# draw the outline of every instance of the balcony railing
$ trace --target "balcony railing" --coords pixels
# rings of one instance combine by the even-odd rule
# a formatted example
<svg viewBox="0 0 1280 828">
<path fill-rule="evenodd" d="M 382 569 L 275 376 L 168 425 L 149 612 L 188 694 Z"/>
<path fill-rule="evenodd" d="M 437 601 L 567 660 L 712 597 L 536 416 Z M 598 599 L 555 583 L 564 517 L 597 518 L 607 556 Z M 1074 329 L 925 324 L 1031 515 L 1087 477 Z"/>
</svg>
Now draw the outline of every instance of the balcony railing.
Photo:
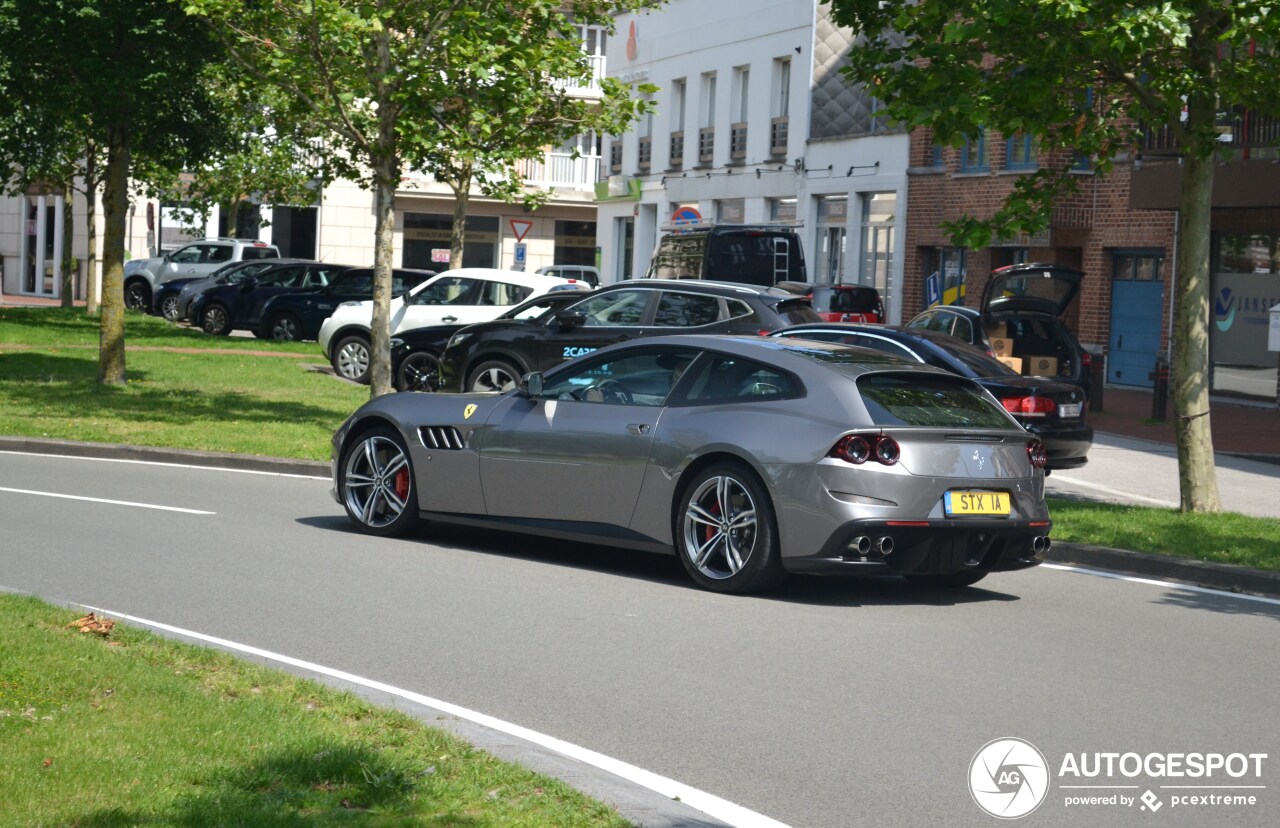
<svg viewBox="0 0 1280 828">
<path fill-rule="evenodd" d="M 1231 111 L 1223 113 L 1217 120 L 1220 145 L 1238 151 L 1238 156 L 1246 160 L 1258 150 L 1266 150 L 1266 158 L 1275 158 L 1276 147 L 1280 144 L 1280 117 L 1260 114 L 1237 106 Z M 1181 149 L 1172 130 L 1168 125 L 1154 128 L 1148 127 L 1143 128 L 1142 152 L 1147 155 L 1156 156 L 1181 154 Z"/>
<path fill-rule="evenodd" d="M 770 154 L 775 157 L 780 156 L 784 157 L 787 155 L 788 147 L 789 117 L 785 116 L 772 118 L 770 136 Z"/>
<path fill-rule="evenodd" d="M 715 130 L 714 127 L 705 127 L 699 129 L 699 144 L 698 159 L 700 164 L 712 164 L 714 156 Z"/>
<path fill-rule="evenodd" d="M 669 167 L 674 170 L 682 168 L 683 164 L 684 148 L 684 131 L 674 131 L 670 134 L 669 153 Z"/>
<path fill-rule="evenodd" d="M 740 161 L 746 159 L 747 149 L 747 123 L 743 122 L 731 124 L 730 141 L 730 156 L 731 160 Z"/>
<path fill-rule="evenodd" d="M 598 55 L 591 55 L 586 57 L 590 64 L 591 74 L 585 81 L 578 79 L 569 80 L 563 79 L 557 79 L 552 82 L 555 88 L 566 91 L 569 95 L 579 97 L 598 97 L 602 94 L 601 79 L 605 77 L 606 67 L 606 57 Z"/>
<path fill-rule="evenodd" d="M 546 188 L 585 190 L 592 190 L 596 181 L 600 160 L 598 156 L 581 155 L 575 158 L 571 154 L 563 152 L 547 152 L 540 158 L 520 162 L 517 167 L 528 185 Z"/>
<path fill-rule="evenodd" d="M 647 172 L 651 169 L 652 153 L 652 137 L 646 136 L 638 139 L 638 167 L 641 172 Z"/>
</svg>

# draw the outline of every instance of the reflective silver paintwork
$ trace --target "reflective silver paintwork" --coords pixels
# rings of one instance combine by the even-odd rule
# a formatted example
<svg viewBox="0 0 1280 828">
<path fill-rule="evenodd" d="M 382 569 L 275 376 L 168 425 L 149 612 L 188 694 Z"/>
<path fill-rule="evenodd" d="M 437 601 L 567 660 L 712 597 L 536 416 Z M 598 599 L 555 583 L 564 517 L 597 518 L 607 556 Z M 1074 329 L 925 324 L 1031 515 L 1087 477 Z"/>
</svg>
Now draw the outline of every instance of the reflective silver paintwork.
<svg viewBox="0 0 1280 828">
<path fill-rule="evenodd" d="M 412 463 L 419 514 L 437 520 L 483 523 L 563 537 L 579 537 L 619 546 L 671 551 L 683 492 L 693 473 L 722 458 L 746 467 L 761 481 L 775 519 L 782 567 L 799 571 L 839 571 L 858 557 L 846 549 L 848 542 L 870 533 L 873 542 L 893 533 L 886 522 L 931 522 L 906 529 L 889 560 L 909 543 L 937 550 L 940 536 L 963 533 L 971 546 L 1011 537 L 1009 553 L 985 563 L 992 569 L 1015 569 L 1039 563 L 1032 541 L 1049 533 L 1043 474 L 1028 461 L 1028 435 L 981 387 L 942 371 L 843 346 L 750 337 L 672 336 L 604 348 L 584 360 L 603 360 L 644 349 L 663 348 L 756 361 L 798 379 L 801 394 L 788 399 L 744 399 L 700 404 L 678 400 L 674 391 L 661 406 L 535 397 L 520 389 L 502 394 L 394 394 L 375 399 L 356 412 L 334 436 L 334 458 L 341 458 L 369 427 L 390 425 L 402 435 Z M 876 373 L 947 378 L 976 387 L 1000 414 L 998 427 L 981 429 L 878 426 L 856 385 L 858 378 Z M 858 465 L 828 455 L 847 433 L 891 434 L 901 446 L 901 458 L 894 466 L 870 462 Z M 946 516 L 943 493 L 959 490 L 1008 491 L 1012 508 L 1008 517 L 969 519 Z M 429 448 L 418 430 L 424 426 L 456 429 L 462 448 Z M 865 362 L 835 364 L 806 356 L 805 350 L 817 348 L 866 356 Z M 941 571 L 951 566 L 930 558 L 913 571 Z M 546 375 L 548 383 L 583 360 L 575 360 Z M 339 498 L 341 463 L 334 461 L 334 494 Z M 882 560 L 886 572 L 900 571 Z"/>
</svg>

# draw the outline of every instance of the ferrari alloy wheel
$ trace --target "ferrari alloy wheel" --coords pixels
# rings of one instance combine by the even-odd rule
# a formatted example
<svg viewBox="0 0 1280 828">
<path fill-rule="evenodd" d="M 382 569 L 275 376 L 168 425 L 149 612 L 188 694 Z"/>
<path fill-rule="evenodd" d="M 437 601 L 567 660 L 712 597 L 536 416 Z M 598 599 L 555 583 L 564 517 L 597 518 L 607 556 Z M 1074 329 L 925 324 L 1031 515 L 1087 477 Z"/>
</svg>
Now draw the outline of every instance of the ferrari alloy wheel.
<svg viewBox="0 0 1280 828">
<path fill-rule="evenodd" d="M 785 577 L 779 558 L 776 526 L 769 498 L 753 474 L 735 465 L 712 466 L 696 476 L 685 490 L 677 515 L 677 534 L 678 554 L 686 570 L 697 583 L 715 591 L 740 593 L 760 590 L 776 585 Z"/>
<path fill-rule="evenodd" d="M 402 534 L 418 521 L 418 514 L 411 462 L 407 450 L 398 434 L 389 429 L 380 428 L 364 433 L 348 447 L 341 466 L 340 493 L 349 518 L 364 532 L 376 535 Z"/>
</svg>

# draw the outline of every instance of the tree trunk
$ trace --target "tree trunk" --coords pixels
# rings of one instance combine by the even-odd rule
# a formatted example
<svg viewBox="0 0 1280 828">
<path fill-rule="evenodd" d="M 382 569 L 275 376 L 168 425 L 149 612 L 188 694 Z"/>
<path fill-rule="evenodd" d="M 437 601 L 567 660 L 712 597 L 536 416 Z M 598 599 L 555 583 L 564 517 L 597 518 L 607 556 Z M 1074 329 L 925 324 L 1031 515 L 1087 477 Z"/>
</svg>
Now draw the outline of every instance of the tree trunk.
<svg viewBox="0 0 1280 828">
<path fill-rule="evenodd" d="M 1219 512 L 1222 507 L 1218 491 L 1210 421 L 1208 328 L 1210 292 L 1210 214 L 1215 162 L 1213 146 L 1202 152 L 1189 145 L 1184 152 L 1178 230 L 1177 279 L 1174 300 L 1173 354 L 1171 384 L 1179 465 L 1180 509 L 1184 512 Z M 1216 102 L 1211 92 L 1201 91 L 1189 97 L 1187 126 L 1192 136 L 1212 125 L 1216 110 Z"/>
<path fill-rule="evenodd" d="M 72 248 L 74 236 L 74 176 L 70 176 L 63 190 L 64 194 L 62 257 L 60 265 L 61 273 L 61 308 L 73 308 L 74 301 L 75 273 L 73 267 L 74 256 Z"/>
<path fill-rule="evenodd" d="M 470 165 L 461 166 L 455 181 L 449 183 L 455 195 L 455 204 L 453 214 L 451 232 L 450 269 L 462 268 L 462 263 L 466 232 L 466 221 L 469 205 L 470 188 L 472 176 Z"/>
<path fill-rule="evenodd" d="M 98 184 L 96 163 L 97 157 L 96 141 L 89 141 L 87 147 L 86 162 L 84 179 L 86 200 L 87 246 L 86 311 L 90 316 L 98 312 L 98 286 L 96 208 L 96 200 Z"/>
<path fill-rule="evenodd" d="M 378 104 L 378 137 L 369 161 L 374 175 L 375 211 L 375 252 L 373 294 L 373 315 L 371 323 L 369 376 L 371 398 L 393 392 L 390 371 L 390 310 L 392 290 L 393 244 L 395 193 L 400 181 L 400 170 L 396 126 L 398 110 L 391 102 L 386 87 L 380 84 L 374 93 Z M 377 61 L 380 78 L 390 78 L 390 34 L 383 29 L 377 47 Z"/>
<path fill-rule="evenodd" d="M 125 132 L 117 127 L 110 130 L 104 200 L 105 224 L 103 262 L 103 290 L 100 329 L 99 384 L 126 384 L 123 271 L 128 203 L 128 179 L 130 167 L 130 150 Z"/>
</svg>

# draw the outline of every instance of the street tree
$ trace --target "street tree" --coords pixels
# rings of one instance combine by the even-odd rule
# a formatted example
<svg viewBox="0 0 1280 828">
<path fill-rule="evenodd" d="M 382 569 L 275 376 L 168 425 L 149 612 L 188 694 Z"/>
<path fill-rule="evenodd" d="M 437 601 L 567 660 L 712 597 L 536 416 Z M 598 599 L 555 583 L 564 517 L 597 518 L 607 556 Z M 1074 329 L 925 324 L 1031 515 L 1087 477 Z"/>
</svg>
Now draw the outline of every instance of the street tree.
<svg viewBox="0 0 1280 828">
<path fill-rule="evenodd" d="M 296 0 L 266 4 L 245 0 L 184 0 L 187 10 L 208 20 L 230 48 L 242 71 L 283 91 L 299 117 L 308 116 L 321 128 L 331 157 L 347 162 L 346 176 L 373 192 L 375 218 L 373 312 L 371 331 L 371 395 L 390 392 L 389 326 L 395 195 L 405 170 L 421 167 L 429 157 L 439 157 L 439 145 L 448 137 L 438 133 L 436 114 L 458 96 L 450 84 L 463 66 L 468 74 L 491 78 L 507 67 L 541 75 L 545 92 L 553 93 L 558 58 L 548 63 L 548 55 L 563 55 L 562 38 L 578 43 L 570 24 L 611 26 L 614 13 L 644 5 L 646 0 L 354 0 Z M 502 68 L 487 62 L 500 54 L 480 44 L 501 44 Z M 523 102 L 510 115 L 521 118 L 529 111 Z M 508 114 L 501 109 L 489 113 L 496 119 Z M 463 149 L 462 163 L 472 162 Z"/>
<path fill-rule="evenodd" d="M 1269 0 L 1170 0 L 1160 3 L 1095 0 L 1032 3 L 1017 0 L 831 0 L 837 21 L 861 33 L 862 43 L 851 52 L 848 79 L 867 86 L 888 107 L 888 115 L 908 127 L 931 127 L 936 141 L 955 144 L 984 130 L 1032 136 L 1043 158 L 1060 159 L 1017 181 L 1005 203 L 991 215 L 966 217 L 947 228 L 957 242 L 978 249 L 995 238 L 1039 231 L 1048 225 L 1053 202 L 1076 187 L 1069 168 L 1080 155 L 1091 157 L 1097 175 L 1108 173 L 1119 155 L 1137 149 L 1144 128 L 1165 128 L 1177 139 L 1182 167 L 1172 342 L 1172 396 L 1175 413 L 1182 511 L 1220 511 L 1210 427 L 1208 342 L 1210 206 L 1215 163 L 1223 157 L 1216 124 L 1219 113 L 1237 105 L 1270 114 L 1280 113 L 1280 85 L 1276 84 L 1280 21 Z"/>
<path fill-rule="evenodd" d="M 31 90 L 19 120 L 44 127 L 74 115 L 87 132 L 80 137 L 88 157 L 95 157 L 91 145 L 105 156 L 103 273 L 98 382 L 106 384 L 126 383 L 123 271 L 130 177 L 135 161 L 188 169 L 225 138 L 224 122 L 207 69 L 221 58 L 220 47 L 207 28 L 168 0 L 8 0 L 0 5 L 0 52 L 6 55 L 4 91 Z"/>
</svg>

